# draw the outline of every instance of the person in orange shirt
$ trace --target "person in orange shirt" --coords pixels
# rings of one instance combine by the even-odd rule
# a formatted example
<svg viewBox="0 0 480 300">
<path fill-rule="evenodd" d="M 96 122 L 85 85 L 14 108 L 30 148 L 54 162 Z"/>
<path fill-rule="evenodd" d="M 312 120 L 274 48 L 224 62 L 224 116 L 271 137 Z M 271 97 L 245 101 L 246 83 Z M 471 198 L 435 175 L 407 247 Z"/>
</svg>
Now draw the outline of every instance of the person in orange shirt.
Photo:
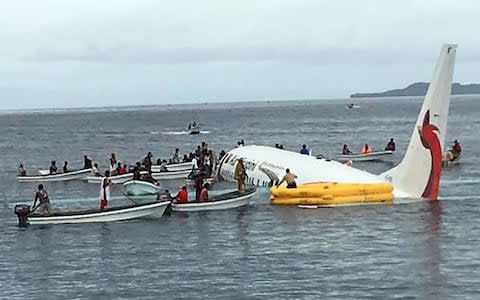
<svg viewBox="0 0 480 300">
<path fill-rule="evenodd" d="M 177 203 L 181 204 L 188 203 L 188 193 L 187 188 L 188 187 L 184 186 L 177 192 L 177 195 L 175 197 L 177 201 Z"/>
<path fill-rule="evenodd" d="M 201 191 L 199 199 L 199 202 L 208 202 L 209 200 L 208 191 L 208 187 L 209 189 L 210 185 L 209 183 L 205 183 Z"/>
<path fill-rule="evenodd" d="M 362 153 L 367 154 L 365 153 L 370 153 L 374 150 L 367 144 L 365 144 L 362 148 Z"/>
</svg>

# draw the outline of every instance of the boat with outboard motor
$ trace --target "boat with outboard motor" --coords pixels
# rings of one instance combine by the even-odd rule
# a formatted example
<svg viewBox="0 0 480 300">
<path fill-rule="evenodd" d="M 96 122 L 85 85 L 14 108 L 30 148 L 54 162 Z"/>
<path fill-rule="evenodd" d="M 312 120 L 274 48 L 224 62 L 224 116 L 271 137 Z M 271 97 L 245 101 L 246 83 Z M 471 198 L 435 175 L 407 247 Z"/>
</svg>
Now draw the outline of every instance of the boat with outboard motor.
<svg viewBox="0 0 480 300">
<path fill-rule="evenodd" d="M 132 180 L 124 183 L 123 186 L 127 195 L 132 196 L 153 195 L 158 194 L 161 190 L 161 186 L 152 183 L 147 181 L 137 180 Z"/>
<path fill-rule="evenodd" d="M 249 188 L 243 193 L 237 192 L 239 191 L 234 191 L 214 196 L 207 202 L 199 202 L 181 203 L 183 204 L 176 203 L 172 203 L 172 210 L 178 212 L 190 212 L 199 211 L 216 210 L 220 210 L 236 208 L 244 206 L 249 204 L 250 198 L 252 198 L 256 192 L 256 188 Z"/>
<path fill-rule="evenodd" d="M 349 161 L 347 160 L 356 161 L 378 161 L 387 159 L 392 157 L 393 151 L 389 150 L 384 150 L 386 151 L 376 151 L 368 153 L 358 153 L 342 154 L 338 154 L 337 156 L 337 160 L 342 161 Z"/>
<path fill-rule="evenodd" d="M 28 174 L 24 176 L 17 176 L 17 180 L 20 182 L 57 182 L 61 181 L 80 180 L 85 178 L 92 173 L 92 169 L 82 169 L 80 170 L 70 171 L 65 173 L 49 174 L 43 174 L 30 175 Z"/>
<path fill-rule="evenodd" d="M 18 216 L 20 228 L 29 225 L 56 224 L 94 223 L 97 222 L 106 222 L 123 221 L 141 218 L 158 218 L 162 216 L 170 203 L 170 201 L 159 202 L 158 200 L 153 202 L 149 202 L 122 206 L 107 208 L 103 210 L 95 209 L 80 211 L 74 211 L 58 212 L 46 215 L 35 214 L 30 211 L 30 205 L 16 205 L 14 209 L 15 214 Z"/>
</svg>

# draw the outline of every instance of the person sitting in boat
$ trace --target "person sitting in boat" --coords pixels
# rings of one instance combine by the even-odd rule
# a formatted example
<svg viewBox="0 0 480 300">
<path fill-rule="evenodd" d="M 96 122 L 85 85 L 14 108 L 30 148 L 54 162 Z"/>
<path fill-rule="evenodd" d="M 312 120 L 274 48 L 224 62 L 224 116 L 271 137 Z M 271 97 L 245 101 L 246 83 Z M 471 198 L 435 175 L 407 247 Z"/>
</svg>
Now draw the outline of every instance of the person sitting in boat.
<svg viewBox="0 0 480 300">
<path fill-rule="evenodd" d="M 68 166 L 68 162 L 66 160 L 64 163 L 63 169 L 63 173 L 65 173 L 69 172 Z"/>
<path fill-rule="evenodd" d="M 452 149 L 453 159 L 455 159 L 459 157 L 462 151 L 462 148 L 459 141 L 457 140 L 455 140 Z"/>
<path fill-rule="evenodd" d="M 83 169 L 91 169 L 92 167 L 92 160 L 87 157 L 89 156 L 85 155 L 84 156 L 84 164 Z"/>
<path fill-rule="evenodd" d="M 57 172 L 56 161 L 52 161 L 51 164 L 50 168 L 49 169 L 49 173 L 50 175 L 57 174 Z"/>
<path fill-rule="evenodd" d="M 178 163 L 180 162 L 179 153 L 179 148 L 176 148 L 172 159 L 173 163 Z"/>
<path fill-rule="evenodd" d="M 391 138 L 389 142 L 387 144 L 385 148 L 385 151 L 395 151 L 396 147 L 395 143 L 393 138 Z"/>
<path fill-rule="evenodd" d="M 201 190 L 199 198 L 199 202 L 207 202 L 211 199 L 209 199 L 208 190 L 210 186 L 210 184 L 209 183 L 205 183 L 203 186 L 202 190 Z"/>
<path fill-rule="evenodd" d="M 160 165 L 160 172 L 166 172 L 168 171 L 167 166 L 168 165 L 166 160 L 164 159 Z"/>
<path fill-rule="evenodd" d="M 295 178 L 298 178 L 298 176 L 292 173 L 291 173 L 289 168 L 287 168 L 286 171 L 286 173 L 279 183 L 275 186 L 278 188 L 283 182 L 286 182 L 287 184 L 287 188 L 295 188 L 297 187 L 296 183 Z"/>
<path fill-rule="evenodd" d="M 141 180 L 141 176 L 140 169 L 139 170 L 138 166 L 135 166 L 133 170 L 133 180 Z"/>
<path fill-rule="evenodd" d="M 110 171 L 106 170 L 108 171 L 105 171 L 105 175 L 102 179 L 101 183 L 100 196 L 100 210 L 101 210 L 105 209 L 108 205 L 108 201 L 110 200 L 110 187 L 112 183 L 110 179 L 109 180 L 110 175 Z"/>
<path fill-rule="evenodd" d="M 300 149 L 300 154 L 309 155 L 310 153 L 306 145 L 304 144 L 303 143 L 301 150 Z"/>
<path fill-rule="evenodd" d="M 189 159 L 187 155 L 185 153 L 182 160 L 182 163 L 186 163 L 189 162 Z"/>
<path fill-rule="evenodd" d="M 33 207 L 32 211 L 38 210 L 40 214 L 49 214 L 53 212 L 52 206 L 51 206 L 48 194 L 46 190 L 42 184 L 41 184 L 39 185 L 38 186 L 38 190 L 35 194 L 34 202 L 32 207 Z M 38 199 L 39 203 L 38 207 L 35 207 Z"/>
<path fill-rule="evenodd" d="M 118 162 L 117 165 L 116 169 L 114 170 L 114 174 L 111 175 L 119 175 L 126 174 L 127 172 L 126 167 L 125 169 L 121 162 Z"/>
<path fill-rule="evenodd" d="M 159 181 L 155 179 L 152 175 L 152 173 L 150 169 L 147 173 L 141 176 L 141 180 L 147 182 L 151 183 L 155 185 L 159 185 Z"/>
<path fill-rule="evenodd" d="M 365 154 L 370 153 L 374 150 L 367 144 L 365 144 L 362 148 L 361 153 Z"/>
<path fill-rule="evenodd" d="M 18 171 L 18 176 L 26 176 L 26 170 L 23 164 L 24 163 L 21 163 L 18 168 L 17 173 Z"/>
<path fill-rule="evenodd" d="M 344 144 L 342 150 L 342 154 L 345 155 L 352 154 L 352 151 L 350 151 L 347 145 L 348 144 Z"/>
<path fill-rule="evenodd" d="M 181 204 L 188 203 L 188 191 L 186 186 L 182 186 L 182 187 L 177 193 L 175 197 L 177 203 Z"/>
<path fill-rule="evenodd" d="M 95 162 L 92 168 L 92 174 L 95 176 L 101 176 L 101 174 L 98 168 L 98 164 L 96 163 Z"/>
</svg>

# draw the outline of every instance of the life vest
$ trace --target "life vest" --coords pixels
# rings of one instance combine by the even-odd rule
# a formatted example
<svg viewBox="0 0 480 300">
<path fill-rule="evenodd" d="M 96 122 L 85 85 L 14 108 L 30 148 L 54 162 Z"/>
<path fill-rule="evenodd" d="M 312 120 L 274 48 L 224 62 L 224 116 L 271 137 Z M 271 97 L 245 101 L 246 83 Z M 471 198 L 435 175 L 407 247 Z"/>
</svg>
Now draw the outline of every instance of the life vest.
<svg viewBox="0 0 480 300">
<path fill-rule="evenodd" d="M 180 189 L 177 194 L 176 197 L 178 201 L 178 203 L 188 203 L 188 194 L 187 190 Z"/>
</svg>

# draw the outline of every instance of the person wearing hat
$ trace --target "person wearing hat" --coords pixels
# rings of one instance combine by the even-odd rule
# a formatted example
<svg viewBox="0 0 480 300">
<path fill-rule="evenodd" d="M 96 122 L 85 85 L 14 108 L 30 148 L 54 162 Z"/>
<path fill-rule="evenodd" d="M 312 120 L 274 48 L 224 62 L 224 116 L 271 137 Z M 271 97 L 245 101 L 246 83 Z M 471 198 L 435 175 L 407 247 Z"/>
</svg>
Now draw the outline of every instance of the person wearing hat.
<svg viewBox="0 0 480 300">
<path fill-rule="evenodd" d="M 239 158 L 237 164 L 235 168 L 234 178 L 237 180 L 238 186 L 238 192 L 243 193 L 245 192 L 245 183 L 246 173 L 245 168 L 243 162 L 243 158 Z"/>
</svg>

